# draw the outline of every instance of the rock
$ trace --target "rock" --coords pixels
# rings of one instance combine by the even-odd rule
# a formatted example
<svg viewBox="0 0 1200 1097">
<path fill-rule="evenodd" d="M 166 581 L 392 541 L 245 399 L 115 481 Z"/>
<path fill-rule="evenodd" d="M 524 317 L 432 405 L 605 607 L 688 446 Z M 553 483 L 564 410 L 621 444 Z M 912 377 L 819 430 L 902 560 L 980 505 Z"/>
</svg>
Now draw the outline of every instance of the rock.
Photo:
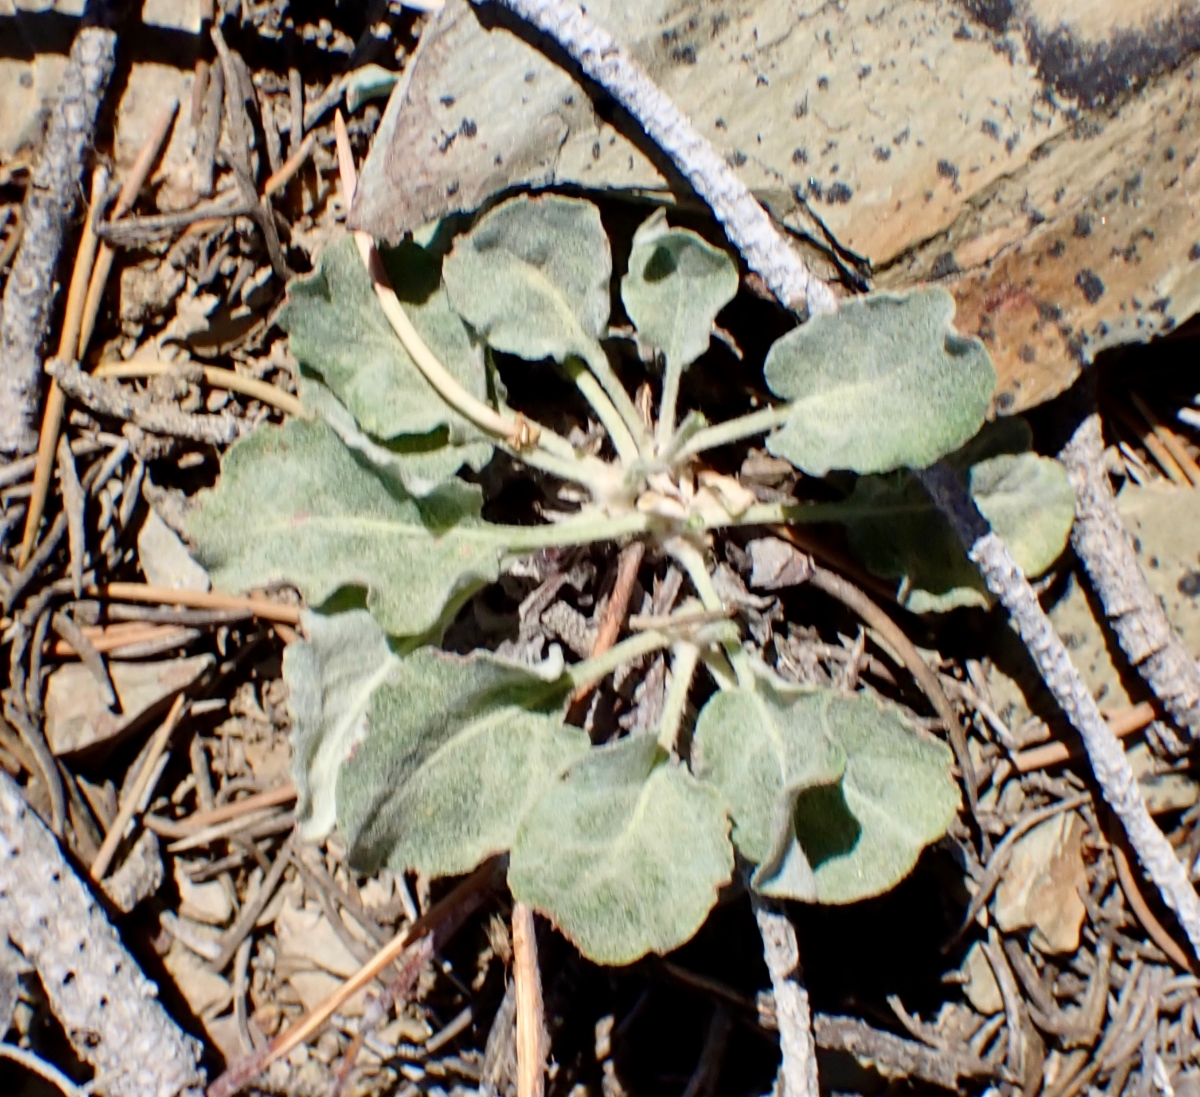
<svg viewBox="0 0 1200 1097">
<path fill-rule="evenodd" d="M 227 923 L 232 914 L 232 904 L 223 884 L 217 879 L 196 883 L 192 881 L 185 870 L 183 862 L 175 860 L 174 877 L 180 896 L 179 915 L 195 921 L 218 927 Z"/>
<path fill-rule="evenodd" d="M 147 582 L 152 585 L 181 590 L 208 591 L 211 584 L 207 571 L 193 559 L 179 535 L 164 522 L 155 509 L 150 507 L 137 538 L 139 563 Z"/>
<path fill-rule="evenodd" d="M 990 1015 L 1000 1012 L 1003 1008 L 1003 999 L 993 971 L 980 942 L 973 943 L 964 961 L 962 972 L 967 978 L 964 988 L 964 992 L 969 1002 L 979 1013 Z"/>
<path fill-rule="evenodd" d="M 224 977 L 213 972 L 210 967 L 193 952 L 177 940 L 173 940 L 170 948 L 163 958 L 163 963 L 192 1012 L 198 1016 L 210 1010 L 218 1009 L 232 998 L 232 986 Z"/>
<path fill-rule="evenodd" d="M 109 661 L 108 669 L 120 703 L 120 712 L 109 711 L 95 679 L 80 662 L 65 663 L 52 672 L 47 683 L 45 730 L 51 751 L 58 756 L 69 757 L 103 747 L 110 748 L 127 735 L 163 716 L 175 695 L 198 679 L 215 661 L 211 654 L 153 663 Z"/>
<path fill-rule="evenodd" d="M 1032 927 L 1031 941 L 1042 951 L 1052 953 L 1072 953 L 1078 948 L 1080 929 L 1087 911 L 1077 889 L 1088 887 L 1081 846 L 1086 824 L 1077 812 L 1064 812 L 1043 822 L 1021 837 L 1014 845 L 1007 869 L 996 890 L 992 908 L 998 927 L 1005 933 Z"/>
</svg>

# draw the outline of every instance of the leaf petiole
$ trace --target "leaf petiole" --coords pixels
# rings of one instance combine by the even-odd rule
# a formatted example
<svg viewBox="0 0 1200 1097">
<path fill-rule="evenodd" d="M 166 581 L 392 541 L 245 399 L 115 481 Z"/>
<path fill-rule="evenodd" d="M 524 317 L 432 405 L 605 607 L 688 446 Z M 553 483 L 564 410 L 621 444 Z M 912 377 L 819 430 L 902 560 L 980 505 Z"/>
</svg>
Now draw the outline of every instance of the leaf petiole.
<svg viewBox="0 0 1200 1097">
<path fill-rule="evenodd" d="M 687 573 L 705 609 L 724 612 L 724 604 L 714 586 L 702 553 L 693 543 L 682 536 L 676 536 L 665 542 L 663 548 Z M 749 657 L 737 640 L 727 641 L 723 644 L 740 685 L 749 689 L 753 688 L 754 676 Z"/>
<path fill-rule="evenodd" d="M 629 466 L 638 460 L 641 452 L 639 445 L 623 417 L 610 399 L 591 369 L 578 358 L 570 357 L 563 364 L 563 370 L 589 403 L 609 435 L 622 465 Z"/>
<path fill-rule="evenodd" d="M 658 734 L 659 747 L 669 756 L 675 754 L 678 735 L 686 707 L 686 702 L 701 652 L 697 645 L 688 641 L 678 640 L 672 646 L 671 682 L 665 701 Z"/>
<path fill-rule="evenodd" d="M 574 689 L 590 685 L 606 677 L 626 662 L 671 646 L 671 638 L 665 634 L 657 631 L 646 631 L 627 638 L 600 655 L 567 667 L 564 673 L 566 679 Z"/>
<path fill-rule="evenodd" d="M 694 434 L 677 452 L 674 457 L 676 463 L 709 449 L 714 448 L 758 434 L 770 431 L 784 424 L 792 413 L 791 405 L 784 404 L 764 408 L 703 429 Z"/>
</svg>

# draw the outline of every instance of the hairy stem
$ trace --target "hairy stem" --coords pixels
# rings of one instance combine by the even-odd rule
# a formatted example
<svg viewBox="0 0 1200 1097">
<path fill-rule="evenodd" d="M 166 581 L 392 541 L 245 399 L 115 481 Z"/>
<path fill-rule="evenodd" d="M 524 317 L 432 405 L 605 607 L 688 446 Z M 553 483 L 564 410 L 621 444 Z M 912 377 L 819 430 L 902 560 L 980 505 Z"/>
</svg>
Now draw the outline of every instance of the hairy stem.
<svg viewBox="0 0 1200 1097">
<path fill-rule="evenodd" d="M 651 455 L 652 444 L 649 432 L 641 416 L 624 386 L 618 377 L 602 348 L 597 344 L 586 360 L 588 367 L 595 376 L 606 393 L 636 442 L 638 452 L 647 458 Z"/>
<path fill-rule="evenodd" d="M 624 417 L 613 403 L 592 370 L 578 359 L 570 358 L 563 365 L 564 371 L 589 403 L 609 435 L 621 464 L 628 466 L 639 459 L 640 448 Z"/>
<path fill-rule="evenodd" d="M 692 642 L 679 640 L 672 645 L 671 683 L 665 701 L 659 729 L 658 742 L 663 751 L 669 754 L 675 753 L 676 743 L 693 677 L 700 658 L 700 648 Z"/>
<path fill-rule="evenodd" d="M 665 454 L 674 436 L 679 388 L 683 371 L 682 367 L 668 358 L 664 369 L 663 387 L 658 420 L 656 426 L 656 448 L 659 455 Z"/>
<path fill-rule="evenodd" d="M 725 607 L 712 582 L 703 553 L 690 541 L 682 536 L 675 536 L 664 544 L 664 549 L 686 571 L 705 609 L 713 611 L 723 611 Z M 737 641 L 725 641 L 724 647 L 735 672 L 739 685 L 745 688 L 753 688 L 754 674 L 748 655 Z"/>
<path fill-rule="evenodd" d="M 662 632 L 649 630 L 634 635 L 616 644 L 602 654 L 567 667 L 565 671 L 566 678 L 575 689 L 598 682 L 619 668 L 623 663 L 671 646 L 671 638 Z"/>
<path fill-rule="evenodd" d="M 675 459 L 680 461 L 704 451 L 775 429 L 785 423 L 791 412 L 790 405 L 785 405 L 767 407 L 703 429 L 694 434 L 677 452 Z"/>
</svg>

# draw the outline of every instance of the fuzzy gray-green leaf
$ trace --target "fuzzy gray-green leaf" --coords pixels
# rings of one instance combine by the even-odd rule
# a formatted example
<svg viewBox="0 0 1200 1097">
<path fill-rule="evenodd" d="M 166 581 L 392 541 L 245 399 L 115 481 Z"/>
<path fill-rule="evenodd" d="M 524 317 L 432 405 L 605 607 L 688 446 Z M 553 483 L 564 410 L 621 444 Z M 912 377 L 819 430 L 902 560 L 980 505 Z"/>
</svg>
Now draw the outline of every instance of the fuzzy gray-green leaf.
<svg viewBox="0 0 1200 1097">
<path fill-rule="evenodd" d="M 557 774 L 590 747 L 583 730 L 565 725 L 555 711 L 541 711 L 547 697 L 562 697 L 527 668 L 505 662 L 484 651 L 466 659 L 423 647 L 403 657 L 393 657 L 385 676 L 377 676 L 366 713 L 367 732 L 339 773 L 337 784 L 337 817 L 355 864 L 371 872 L 385 862 L 398 871 L 415 870 L 432 877 L 465 873 L 491 854 L 508 849 L 523 816 Z"/>
<path fill-rule="evenodd" d="M 815 876 L 818 902 L 835 904 L 855 902 L 888 891 L 911 872 L 923 847 L 941 837 L 954 819 L 960 804 L 959 789 L 950 775 L 951 753 L 943 743 L 918 736 L 893 709 L 882 708 L 873 698 L 861 693 L 847 697 L 823 690 L 798 699 L 808 710 L 814 734 L 819 730 L 844 751 L 848 763 L 840 785 L 814 787 L 797 799 L 794 817 L 797 841 Z M 769 879 L 756 884 L 765 894 L 773 894 Z"/>
<path fill-rule="evenodd" d="M 316 842 L 328 834 L 336 821 L 336 784 L 340 767 L 367 733 L 367 711 L 374 691 L 396 662 L 385 635 L 367 611 L 356 610 L 329 616 L 306 611 L 303 623 L 308 638 L 289 644 L 284 653 L 283 673 L 288 689 L 288 707 L 292 722 L 292 771 L 298 794 L 297 814 L 303 837 Z"/>
<path fill-rule="evenodd" d="M 728 255 L 689 230 L 668 227 L 660 216 L 654 215 L 635 232 L 626 276 L 622 279 L 621 292 L 626 311 L 637 328 L 639 336 L 664 354 L 667 361 L 683 369 L 706 351 L 717 314 L 737 294 L 738 270 Z"/>
<path fill-rule="evenodd" d="M 942 288 L 927 288 L 901 296 L 879 293 L 845 301 L 836 314 L 816 316 L 779 339 L 768 353 L 764 374 L 773 393 L 791 402 L 791 413 L 785 425 L 766 439 L 768 451 L 816 477 L 836 468 L 872 474 L 903 467 L 924 468 L 965 443 L 983 424 L 995 383 L 995 372 L 984 346 L 953 331 L 954 299 Z"/>
<path fill-rule="evenodd" d="M 523 196 L 506 201 L 485 215 L 469 232 L 457 240 L 442 269 L 452 307 L 494 348 L 533 361 L 550 358 L 563 362 L 569 355 L 592 361 L 608 320 L 611 259 L 608 242 L 596 206 L 582 200 L 550 195 L 542 197 Z"/>
<path fill-rule="evenodd" d="M 419 636 L 434 627 L 448 610 L 496 577 L 506 545 L 502 532 L 479 520 L 479 490 L 453 478 L 422 499 L 412 498 L 396 475 L 354 454 L 325 422 L 291 419 L 281 427 L 263 426 L 235 444 L 225 455 L 217 488 L 203 494 L 199 508 L 189 521 L 189 532 L 216 585 L 228 590 L 243 590 L 281 581 L 297 585 L 310 605 L 319 605 L 343 587 L 366 588 L 368 606 L 388 633 Z"/>
<path fill-rule="evenodd" d="M 510 858 L 509 880 L 514 896 L 543 912 L 594 962 L 627 965 L 650 952 L 664 953 L 686 942 L 699 929 L 734 867 L 726 817 L 720 794 L 663 757 L 653 736 L 634 736 L 590 751 L 571 766 L 565 776 L 552 783 L 521 824 Z"/>
<path fill-rule="evenodd" d="M 763 894 L 826 903 L 845 903 L 883 893 L 910 872 L 922 848 L 943 834 L 958 808 L 958 791 L 949 774 L 950 753 L 942 743 L 919 738 L 894 710 L 882 708 L 866 694 L 846 696 L 831 690 L 799 690 L 765 680 L 757 684 L 754 706 L 741 690 L 716 695 L 700 714 L 695 739 L 701 777 L 721 790 L 730 804 L 739 851 L 760 866 L 753 883 Z"/>
<path fill-rule="evenodd" d="M 847 762 L 841 750 L 821 734 L 814 734 L 806 709 L 775 690 L 769 682 L 760 681 L 754 689 L 720 690 L 709 699 L 697 718 L 694 740 L 696 775 L 716 785 L 726 795 L 734 822 L 733 839 L 739 851 L 755 864 L 768 860 L 784 839 L 791 836 L 791 815 L 798 795 L 816 785 L 836 782 L 843 774 Z"/>
<path fill-rule="evenodd" d="M 278 319 L 289 333 L 291 351 L 304 369 L 319 376 L 370 435 L 385 440 L 407 435 L 425 435 L 446 427 L 455 443 L 478 439 L 479 432 L 444 402 L 415 366 L 384 315 L 351 235 L 340 235 L 324 246 L 312 275 L 294 281 L 289 288 L 289 299 Z M 486 377 L 482 348 L 473 343 L 461 320 L 450 307 L 444 290 L 440 289 L 437 261 L 417 245 L 409 243 L 384 254 L 384 263 L 397 294 L 419 334 L 455 379 L 480 400 L 486 398 Z"/>
<path fill-rule="evenodd" d="M 903 473 L 890 476 L 860 478 L 848 503 L 862 507 L 861 516 L 846 523 L 850 544 L 854 552 L 873 573 L 900 582 L 900 602 L 915 613 L 944 612 L 960 606 L 987 606 L 992 602 L 977 568 L 968 560 L 957 537 L 915 478 Z M 1053 564 L 1065 548 L 1075 515 L 1075 498 L 1062 466 L 1057 461 L 1030 453 L 1005 453 L 979 460 L 968 469 L 970 495 L 1028 576 L 1037 577 Z"/>
<path fill-rule="evenodd" d="M 360 430 L 351 414 L 323 384 L 302 377 L 298 387 L 306 409 L 326 422 L 349 448 L 359 453 L 369 462 L 396 475 L 409 493 L 417 497 L 428 496 L 465 466 L 478 470 L 489 461 L 494 451 L 492 444 L 483 440 L 455 443 L 448 428 L 440 428 L 425 435 L 403 435 L 381 444 Z"/>
</svg>

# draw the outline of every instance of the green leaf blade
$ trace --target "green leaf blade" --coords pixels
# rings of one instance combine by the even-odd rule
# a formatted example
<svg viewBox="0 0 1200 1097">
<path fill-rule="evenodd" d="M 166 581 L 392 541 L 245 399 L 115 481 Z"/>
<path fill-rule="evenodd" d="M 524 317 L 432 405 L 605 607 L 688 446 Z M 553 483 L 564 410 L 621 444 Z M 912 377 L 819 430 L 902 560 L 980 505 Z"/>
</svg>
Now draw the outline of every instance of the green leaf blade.
<svg viewBox="0 0 1200 1097">
<path fill-rule="evenodd" d="M 962 445 L 982 426 L 995 384 L 995 372 L 987 352 L 979 341 L 964 338 L 953 331 L 954 299 L 942 288 L 929 288 L 904 295 L 874 294 L 845 301 L 837 314 L 816 316 L 775 342 L 768 354 L 765 367 L 767 383 L 775 394 L 792 402 L 786 425 L 767 438 L 767 450 L 814 476 L 823 476 L 833 469 L 848 469 L 860 473 L 879 473 L 902 467 L 924 468 Z"/>
<path fill-rule="evenodd" d="M 631 963 L 650 952 L 665 953 L 689 940 L 702 924 L 734 867 L 727 822 L 720 793 L 663 759 L 653 736 L 634 736 L 590 751 L 549 787 L 521 824 L 510 858 L 509 880 L 514 896 L 545 913 L 592 961 L 616 965 Z"/>
<path fill-rule="evenodd" d="M 374 690 L 367 716 L 369 731 L 342 769 L 337 784 L 338 823 L 349 844 L 354 862 L 370 872 L 385 862 L 398 871 L 416 870 L 433 877 L 463 873 L 512 844 L 518 824 L 557 773 L 589 748 L 587 734 L 536 708 L 547 692 L 547 684 L 523 667 L 481 653 L 466 659 L 427 649 L 420 649 L 394 662 L 391 674 Z"/>
<path fill-rule="evenodd" d="M 589 361 L 597 354 L 609 313 L 609 283 L 612 268 L 609 246 L 596 206 L 582 200 L 551 195 L 513 198 L 487 213 L 468 233 L 459 238 L 442 266 L 446 288 L 455 311 L 495 349 L 533 361 L 551 357 L 560 362 L 573 355 Z"/>
<path fill-rule="evenodd" d="M 394 658 L 384 635 L 366 611 L 353 611 L 332 616 L 305 612 L 303 622 L 307 638 L 288 645 L 283 656 L 283 678 L 288 687 L 288 708 L 292 724 L 292 771 L 298 794 L 297 814 L 302 836 L 314 842 L 328 835 L 336 821 L 335 781 L 339 768 L 366 734 L 365 716 L 370 697 Z"/>
<path fill-rule="evenodd" d="M 664 354 L 668 363 L 683 370 L 708 349 L 712 327 L 720 310 L 735 297 L 738 287 L 738 270 L 728 255 L 689 230 L 666 227 L 665 221 L 655 214 L 635 232 L 627 273 L 620 282 L 623 304 L 641 337 Z"/>
<path fill-rule="evenodd" d="M 797 796 L 812 786 L 837 782 L 845 770 L 846 760 L 842 751 L 823 736 L 812 734 L 807 721 L 797 718 L 800 711 L 786 698 L 777 693 L 768 682 L 759 682 L 755 690 L 721 690 L 712 696 L 698 715 L 694 738 L 697 776 L 721 789 L 729 803 L 734 824 L 733 843 L 744 856 L 755 863 L 766 861 L 790 834 L 790 816 Z"/>
<path fill-rule="evenodd" d="M 354 454 L 326 423 L 292 419 L 281 427 L 263 426 L 238 442 L 226 453 L 218 486 L 204 494 L 188 528 L 215 583 L 228 590 L 244 590 L 280 582 L 296 584 L 310 605 L 319 605 L 343 587 L 365 587 L 368 606 L 387 632 L 398 635 L 424 635 L 461 601 L 497 576 L 506 545 L 504 533 L 479 521 L 480 496 L 476 488 L 452 479 L 418 501 L 408 494 L 398 479 Z"/>
<path fill-rule="evenodd" d="M 848 761 L 841 788 L 847 810 L 861 831 L 851 846 L 840 840 L 838 815 L 828 797 L 800 798 L 796 813 L 796 841 L 806 850 L 814 872 L 819 903 L 846 904 L 887 892 L 912 871 L 923 847 L 943 836 L 960 808 L 959 789 L 948 772 L 953 759 L 949 747 L 938 741 L 917 736 L 894 709 L 881 708 L 872 698 L 861 693 L 848 697 L 832 694 L 825 697 L 821 719 L 827 735 L 844 750 Z"/>
<path fill-rule="evenodd" d="M 764 680 L 757 685 L 754 705 L 743 690 L 729 691 L 729 701 L 710 700 L 701 714 L 695 735 L 699 777 L 719 788 L 729 802 L 738 849 L 758 866 L 752 884 L 765 895 L 823 903 L 849 903 L 887 891 L 911 871 L 922 848 L 945 832 L 959 807 L 958 789 L 948 774 L 952 755 L 943 743 L 919 738 L 894 710 L 882 708 L 866 694 L 846 696 L 831 690 L 794 690 Z"/>
<path fill-rule="evenodd" d="M 280 324 L 288 331 L 291 350 L 304 369 L 319 376 L 369 435 L 386 440 L 448 428 L 453 442 L 477 441 L 480 432 L 447 405 L 415 366 L 384 315 L 352 237 L 345 233 L 334 238 L 322 249 L 315 272 L 290 284 L 288 301 L 280 314 Z M 419 334 L 453 377 L 476 398 L 486 399 L 486 376 L 482 347 L 476 346 L 439 285 L 437 260 L 411 242 L 382 255 L 394 288 Z"/>
</svg>

